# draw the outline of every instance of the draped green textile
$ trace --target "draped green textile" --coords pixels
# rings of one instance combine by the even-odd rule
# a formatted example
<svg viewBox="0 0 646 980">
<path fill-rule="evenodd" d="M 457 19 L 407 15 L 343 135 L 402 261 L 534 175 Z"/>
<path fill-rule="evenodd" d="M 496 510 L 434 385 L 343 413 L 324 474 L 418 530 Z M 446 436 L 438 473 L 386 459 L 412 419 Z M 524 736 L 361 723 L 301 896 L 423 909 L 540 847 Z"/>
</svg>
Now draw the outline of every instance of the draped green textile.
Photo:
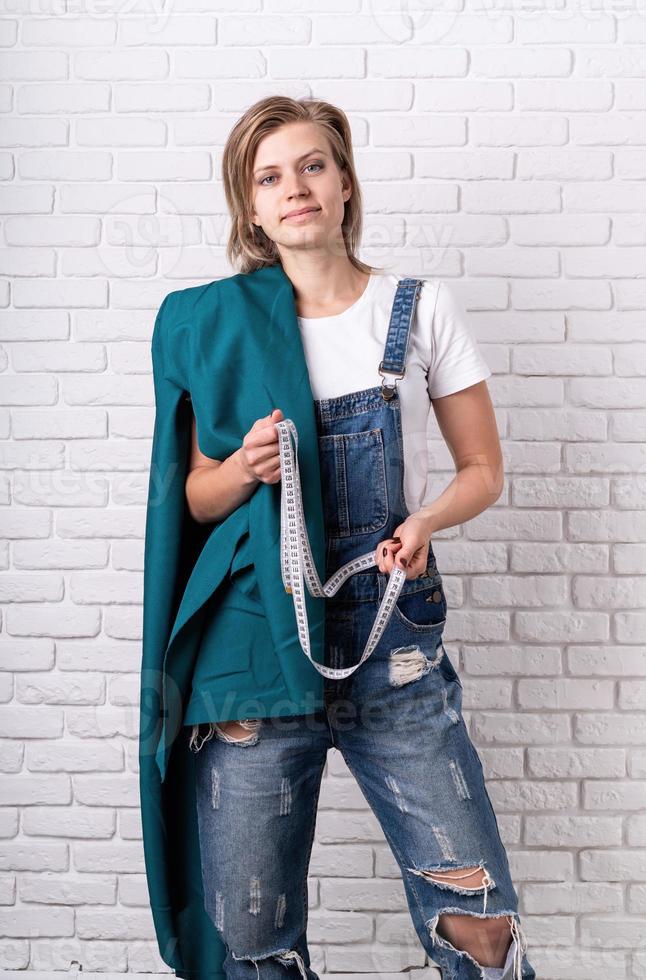
<svg viewBox="0 0 646 980">
<path fill-rule="evenodd" d="M 194 754 L 189 750 L 185 711 L 191 694 L 203 631 L 231 639 L 211 646 L 208 690 L 202 691 L 204 706 L 212 705 L 209 720 L 308 714 L 323 706 L 323 679 L 300 649 L 292 595 L 285 591 L 280 572 L 280 484 L 258 484 L 251 497 L 222 521 L 201 525 L 190 517 L 185 492 L 194 411 L 200 451 L 222 461 L 237 449 L 254 422 L 279 407 L 298 431 L 298 458 L 306 523 L 315 563 L 321 580 L 325 572 L 325 539 L 316 424 L 311 387 L 297 320 L 293 288 L 280 263 L 248 273 L 168 293 L 157 312 L 151 346 L 156 407 L 146 513 L 139 743 L 140 795 L 146 875 L 160 956 L 180 977 L 211 980 L 222 978 L 225 947 L 204 907 L 195 794 Z M 324 663 L 324 599 L 311 597 L 305 588 L 312 658 Z M 240 589 L 233 585 L 232 571 L 243 562 L 257 601 L 244 603 Z M 234 608 L 241 629 L 216 632 Z"/>
</svg>

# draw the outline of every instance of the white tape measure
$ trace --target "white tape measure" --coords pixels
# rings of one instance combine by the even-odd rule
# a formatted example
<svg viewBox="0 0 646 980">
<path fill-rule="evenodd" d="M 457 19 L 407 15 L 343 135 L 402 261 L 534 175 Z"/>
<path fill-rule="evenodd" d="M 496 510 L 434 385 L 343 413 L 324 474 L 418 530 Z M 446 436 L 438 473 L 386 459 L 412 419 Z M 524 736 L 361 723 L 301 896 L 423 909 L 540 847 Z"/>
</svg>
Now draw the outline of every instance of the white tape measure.
<svg viewBox="0 0 646 980">
<path fill-rule="evenodd" d="M 332 597 L 348 577 L 362 570 L 376 565 L 374 550 L 351 560 L 337 570 L 325 584 L 321 584 L 313 559 L 304 516 L 298 461 L 298 433 L 291 418 L 275 422 L 278 431 L 281 474 L 281 574 L 286 591 L 293 596 L 299 638 L 303 651 L 317 670 L 326 677 L 340 679 L 349 676 L 369 657 L 377 645 L 389 621 L 406 578 L 405 570 L 394 566 L 389 578 L 387 588 L 360 660 L 356 665 L 346 668 L 334 669 L 318 663 L 312 659 L 303 581 L 304 576 L 310 595 L 317 597 Z M 291 443 L 293 434 L 295 448 Z"/>
</svg>

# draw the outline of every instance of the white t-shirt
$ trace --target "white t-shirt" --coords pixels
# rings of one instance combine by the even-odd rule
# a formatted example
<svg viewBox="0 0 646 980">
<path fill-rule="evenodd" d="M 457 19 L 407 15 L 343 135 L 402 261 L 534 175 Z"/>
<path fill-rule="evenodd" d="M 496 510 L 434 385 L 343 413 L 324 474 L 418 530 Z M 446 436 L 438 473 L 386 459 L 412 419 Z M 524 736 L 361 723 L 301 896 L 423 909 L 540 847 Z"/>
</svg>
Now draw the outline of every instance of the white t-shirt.
<svg viewBox="0 0 646 980">
<path fill-rule="evenodd" d="M 410 336 L 404 378 L 396 380 L 400 400 L 404 454 L 404 496 L 410 514 L 431 501 L 426 500 L 428 465 L 427 431 L 432 399 L 453 393 L 489 377 L 491 373 L 479 350 L 465 311 L 453 287 L 438 279 L 424 279 L 418 298 Z M 381 384 L 382 380 L 377 368 L 383 356 L 391 310 L 399 277 L 394 273 L 373 273 L 359 299 L 342 313 L 330 316 L 298 319 L 313 397 L 319 399 L 335 397 Z M 386 383 L 392 383 L 394 377 L 386 375 Z"/>
</svg>

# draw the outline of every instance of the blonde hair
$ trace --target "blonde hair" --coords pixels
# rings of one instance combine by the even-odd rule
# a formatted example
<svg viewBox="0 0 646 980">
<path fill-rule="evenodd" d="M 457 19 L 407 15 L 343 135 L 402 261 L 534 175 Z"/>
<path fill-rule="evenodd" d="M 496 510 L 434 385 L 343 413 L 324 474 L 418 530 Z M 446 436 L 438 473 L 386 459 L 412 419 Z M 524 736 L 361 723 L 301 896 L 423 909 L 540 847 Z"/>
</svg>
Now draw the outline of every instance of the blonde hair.
<svg viewBox="0 0 646 980">
<path fill-rule="evenodd" d="M 341 229 L 348 258 L 354 267 L 366 273 L 378 271 L 355 256 L 362 232 L 362 199 L 353 157 L 350 125 L 344 112 L 328 102 L 306 98 L 297 100 L 290 97 L 276 95 L 263 98 L 251 106 L 237 122 L 230 133 L 224 149 L 222 161 L 222 176 L 227 204 L 232 220 L 226 250 L 227 261 L 243 273 L 279 263 L 280 257 L 276 244 L 251 219 L 253 210 L 251 195 L 252 170 L 258 145 L 267 134 L 286 124 L 297 122 L 311 122 L 319 125 L 329 141 L 337 166 L 349 176 L 352 186 L 351 198 L 345 202 L 345 211 Z"/>
</svg>

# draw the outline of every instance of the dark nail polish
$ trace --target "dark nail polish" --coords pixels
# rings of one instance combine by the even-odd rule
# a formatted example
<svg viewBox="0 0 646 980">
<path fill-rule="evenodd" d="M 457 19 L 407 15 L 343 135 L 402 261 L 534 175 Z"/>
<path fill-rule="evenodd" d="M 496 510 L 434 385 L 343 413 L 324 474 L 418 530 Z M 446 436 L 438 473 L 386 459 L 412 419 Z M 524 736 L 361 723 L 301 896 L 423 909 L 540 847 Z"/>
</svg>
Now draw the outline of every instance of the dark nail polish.
<svg viewBox="0 0 646 980">
<path fill-rule="evenodd" d="M 402 558 L 401 561 L 402 566 L 405 568 L 406 568 L 408 563 L 406 559 Z"/>
<path fill-rule="evenodd" d="M 387 549 L 385 546 L 382 551 L 382 555 L 385 557 L 387 554 Z"/>
</svg>

